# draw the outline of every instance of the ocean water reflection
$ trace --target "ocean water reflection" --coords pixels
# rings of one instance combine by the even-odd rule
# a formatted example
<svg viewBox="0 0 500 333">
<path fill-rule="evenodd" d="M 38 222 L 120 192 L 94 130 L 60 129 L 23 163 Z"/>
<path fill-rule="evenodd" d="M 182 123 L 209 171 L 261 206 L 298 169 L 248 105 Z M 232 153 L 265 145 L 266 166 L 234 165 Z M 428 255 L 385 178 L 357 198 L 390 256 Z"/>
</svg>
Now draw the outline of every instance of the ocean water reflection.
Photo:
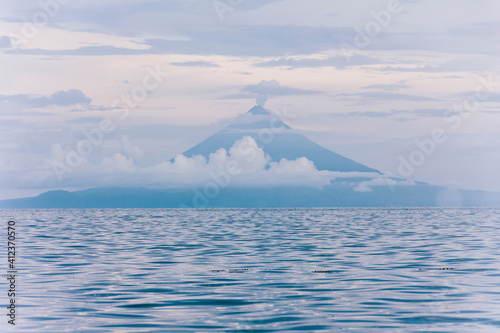
<svg viewBox="0 0 500 333">
<path fill-rule="evenodd" d="M 14 331 L 31 332 L 280 332 L 294 331 L 315 332 L 351 331 L 358 332 L 500 332 L 500 210 L 492 209 L 208 209 L 204 210 L 162 209 L 126 209 L 76 210 L 0 210 L 4 222 L 14 218 L 18 227 L 18 323 Z M 7 280 L 1 279 L 2 301 L 6 304 Z M 4 319 L 0 325 L 2 332 L 11 330 Z"/>
</svg>

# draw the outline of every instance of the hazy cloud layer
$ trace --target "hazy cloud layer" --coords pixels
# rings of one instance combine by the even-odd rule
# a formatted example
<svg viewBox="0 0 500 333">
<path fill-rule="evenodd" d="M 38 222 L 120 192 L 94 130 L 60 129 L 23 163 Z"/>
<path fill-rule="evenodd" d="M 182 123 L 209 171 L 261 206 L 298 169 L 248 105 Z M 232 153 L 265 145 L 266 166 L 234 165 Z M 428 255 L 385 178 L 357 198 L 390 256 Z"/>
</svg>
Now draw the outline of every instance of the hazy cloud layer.
<svg viewBox="0 0 500 333">
<path fill-rule="evenodd" d="M 85 95 L 82 91 L 75 89 L 69 89 L 71 90 L 57 92 L 49 96 L 34 97 L 34 96 L 24 94 L 12 95 L 0 95 L 0 103 L 15 104 L 27 107 L 40 108 L 51 106 L 66 106 L 78 104 L 90 104 L 91 99 Z"/>
<path fill-rule="evenodd" d="M 0 36 L 0 49 L 5 48 L 10 48 L 12 46 L 11 43 L 11 39 L 7 36 Z"/>
<path fill-rule="evenodd" d="M 165 188 L 179 188 L 201 186 L 211 183 L 218 183 L 222 187 L 230 186 L 257 187 L 288 186 L 305 186 L 321 188 L 336 179 L 353 178 L 372 178 L 381 176 L 377 173 L 345 172 L 319 171 L 309 159 L 302 157 L 292 161 L 284 159 L 278 162 L 271 162 L 270 159 L 252 138 L 247 136 L 235 142 L 233 146 L 227 151 L 222 148 L 213 153 L 207 158 L 199 155 L 189 158 L 179 154 L 172 162 L 163 162 L 159 164 L 150 166 L 139 166 L 134 161 L 141 157 L 142 151 L 126 138 L 121 138 L 122 153 L 117 152 L 105 157 L 96 164 L 91 164 L 87 160 L 79 172 L 65 174 L 64 186 L 84 186 L 82 179 L 91 180 L 92 184 L 85 183 L 86 186 L 115 186 L 119 185 L 138 186 L 149 186 Z M 52 148 L 52 161 L 59 161 L 63 163 L 67 153 L 61 146 L 56 144 Z"/>
<path fill-rule="evenodd" d="M 193 67 L 220 67 L 220 66 L 214 63 L 209 62 L 205 61 L 191 61 L 187 62 L 173 62 L 169 64 L 176 66 Z"/>
<path fill-rule="evenodd" d="M 243 88 L 243 91 L 249 92 L 262 95 L 282 96 L 299 95 L 307 95 L 321 93 L 317 91 L 281 86 L 277 80 L 272 80 L 268 81 L 264 80 L 258 84 L 254 85 L 250 85 Z"/>
<path fill-rule="evenodd" d="M 412 88 L 412 87 L 408 85 L 401 82 L 397 83 L 391 84 L 375 84 L 363 87 L 363 89 L 371 89 L 387 91 L 395 91 L 403 89 L 407 89 Z"/>
<path fill-rule="evenodd" d="M 367 56 L 361 55 L 354 55 L 347 60 L 345 56 L 339 56 L 324 58 L 307 58 L 303 59 L 285 58 L 258 63 L 254 66 L 261 67 L 285 67 L 290 69 L 297 68 L 336 67 L 334 68 L 343 69 L 349 66 L 358 66 L 378 64 L 384 63 L 384 61 Z"/>
<path fill-rule="evenodd" d="M 260 106 L 264 106 L 267 101 L 269 97 L 276 96 L 290 96 L 309 95 L 320 94 L 323 92 L 317 91 L 297 88 L 279 85 L 281 84 L 276 80 L 263 80 L 259 83 L 254 85 L 247 85 L 241 89 L 242 93 L 234 94 L 225 96 L 222 98 L 229 99 L 256 99 L 256 104 Z"/>
<path fill-rule="evenodd" d="M 339 96 L 351 99 L 355 98 L 356 99 L 370 100 L 374 101 L 387 100 L 393 100 L 416 101 L 432 101 L 436 99 L 423 96 L 396 93 L 388 92 L 361 92 L 363 93 L 349 94 L 343 94 Z"/>
</svg>

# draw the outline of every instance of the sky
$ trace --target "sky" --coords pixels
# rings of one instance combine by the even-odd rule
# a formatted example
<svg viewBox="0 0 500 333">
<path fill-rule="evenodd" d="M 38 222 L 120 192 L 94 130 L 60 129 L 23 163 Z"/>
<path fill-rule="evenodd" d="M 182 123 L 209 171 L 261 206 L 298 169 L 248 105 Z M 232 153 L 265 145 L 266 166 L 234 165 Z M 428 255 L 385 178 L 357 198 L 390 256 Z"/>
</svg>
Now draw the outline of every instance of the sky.
<svg viewBox="0 0 500 333">
<path fill-rule="evenodd" d="M 165 1 L 129 0 L 82 1 L 50 0 L 16 2 L 0 0 L 0 199 L 28 196 L 55 189 L 83 189 L 101 184 L 110 185 L 121 184 L 130 172 L 143 177 L 162 176 L 154 171 L 176 156 L 222 128 L 258 103 L 275 112 L 286 110 L 286 124 L 329 149 L 387 174 L 454 188 L 500 191 L 500 131 L 500 1 L 440 0 L 343 1 L 319 0 L 169 0 Z M 270 166 L 264 158 L 258 170 L 275 170 L 293 163 Z M 69 164 L 66 160 L 71 151 L 86 151 Z M 297 169 L 318 171 L 305 160 Z M 91 144 L 79 146 L 84 139 Z"/>
</svg>

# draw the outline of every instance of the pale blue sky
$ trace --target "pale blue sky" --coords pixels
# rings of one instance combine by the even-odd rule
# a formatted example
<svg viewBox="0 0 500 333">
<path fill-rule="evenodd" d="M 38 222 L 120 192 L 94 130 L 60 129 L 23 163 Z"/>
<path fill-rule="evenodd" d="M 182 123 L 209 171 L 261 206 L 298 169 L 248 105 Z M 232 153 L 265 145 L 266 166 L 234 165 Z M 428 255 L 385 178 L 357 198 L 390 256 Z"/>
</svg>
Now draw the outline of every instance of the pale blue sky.
<svg viewBox="0 0 500 333">
<path fill-rule="evenodd" d="M 250 109 L 258 97 L 270 109 L 288 109 L 288 124 L 327 148 L 381 171 L 397 174 L 401 156 L 407 159 L 418 147 L 414 141 L 429 139 L 435 129 L 443 129 L 447 138 L 408 178 L 458 188 L 500 191 L 500 179 L 497 175 L 500 162 L 500 2 L 493 0 L 333 1 L 329 0 L 241 1 L 182 0 L 160 1 L 129 0 L 71 1 L 56 0 L 15 2 L 2 0 L 0 7 L 0 164 L 1 198 L 17 197 L 59 188 L 82 188 L 93 186 L 96 172 L 102 177 L 119 174 L 132 164 L 136 167 L 152 167 L 170 159 L 226 125 L 229 120 Z M 84 132 L 98 128 L 103 118 L 111 119 L 114 127 L 71 174 L 71 182 L 58 181 L 49 162 L 59 158 L 85 138 Z M 123 94 L 144 92 L 125 118 Z M 473 103 L 474 110 L 467 118 L 456 109 Z M 483 92 L 477 106 L 476 90 Z"/>
</svg>

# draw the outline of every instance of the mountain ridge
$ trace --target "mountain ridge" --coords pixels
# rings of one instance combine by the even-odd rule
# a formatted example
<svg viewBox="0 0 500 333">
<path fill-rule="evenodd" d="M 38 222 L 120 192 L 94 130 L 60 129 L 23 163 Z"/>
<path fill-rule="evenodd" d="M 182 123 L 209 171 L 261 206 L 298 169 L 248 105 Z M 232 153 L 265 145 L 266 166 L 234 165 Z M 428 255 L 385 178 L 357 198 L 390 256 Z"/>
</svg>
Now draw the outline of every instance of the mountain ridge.
<svg viewBox="0 0 500 333">
<path fill-rule="evenodd" d="M 427 185 L 407 186 L 399 186 L 393 192 L 389 187 L 377 188 L 370 192 L 354 192 L 347 184 L 336 183 L 320 189 L 308 187 L 244 188 L 222 188 L 216 197 L 210 198 L 203 196 L 203 188 L 185 189 L 171 189 L 167 190 L 140 188 L 95 188 L 71 192 L 58 190 L 45 192 L 36 197 L 16 199 L 0 200 L 0 208 L 4 209 L 75 208 L 257 208 L 290 207 L 395 207 L 500 207 L 500 193 L 492 192 L 463 190 L 455 191 L 438 186 Z"/>
</svg>

